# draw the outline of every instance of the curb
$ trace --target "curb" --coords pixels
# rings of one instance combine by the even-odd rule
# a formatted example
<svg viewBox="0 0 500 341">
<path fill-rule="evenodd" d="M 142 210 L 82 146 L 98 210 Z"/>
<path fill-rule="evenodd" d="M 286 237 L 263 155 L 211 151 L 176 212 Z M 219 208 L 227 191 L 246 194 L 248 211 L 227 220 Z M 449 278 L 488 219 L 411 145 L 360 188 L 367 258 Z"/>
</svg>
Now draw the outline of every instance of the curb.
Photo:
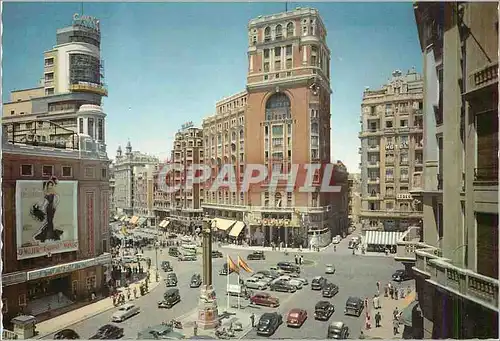
<svg viewBox="0 0 500 341">
<path fill-rule="evenodd" d="M 38 337 L 35 338 L 37 339 L 42 339 L 52 334 L 54 334 L 69 327 L 73 325 L 87 320 L 109 311 L 115 308 L 117 308 L 113 305 L 109 307 L 97 312 L 86 315 L 84 315 L 84 317 L 77 320 L 69 324 L 64 327 Z M 155 287 L 148 291 L 151 292 L 158 287 L 160 283 L 162 278 L 161 279 L 161 275 L 159 281 L 154 283 L 158 283 Z M 103 300 L 110 299 L 109 297 L 108 297 Z M 142 296 L 138 298 L 139 300 Z M 67 312 L 70 313 L 72 312 Z"/>
</svg>

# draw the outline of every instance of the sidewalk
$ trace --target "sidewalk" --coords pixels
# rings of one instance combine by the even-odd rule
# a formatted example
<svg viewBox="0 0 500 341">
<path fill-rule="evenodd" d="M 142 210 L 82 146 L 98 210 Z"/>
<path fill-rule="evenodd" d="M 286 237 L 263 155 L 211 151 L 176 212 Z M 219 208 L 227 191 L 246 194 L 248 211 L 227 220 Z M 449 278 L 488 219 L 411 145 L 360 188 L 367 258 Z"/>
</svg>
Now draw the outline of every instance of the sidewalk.
<svg viewBox="0 0 500 341">
<path fill-rule="evenodd" d="M 221 247 L 222 248 L 230 249 L 241 250 L 245 249 L 253 251 L 260 251 L 273 252 L 272 247 L 254 246 L 248 246 L 232 244 L 225 244 L 221 245 Z M 318 251 L 316 251 L 304 248 L 300 249 L 298 248 L 280 248 L 282 249 L 275 248 L 274 252 L 284 252 L 285 249 L 290 253 L 318 253 Z M 329 248 L 333 244 L 330 244 L 324 247 L 321 247 L 319 252 L 321 252 Z"/>
<path fill-rule="evenodd" d="M 370 304 L 371 329 L 367 330 L 364 328 L 365 335 L 369 338 L 392 339 L 402 339 L 404 325 L 400 324 L 399 329 L 399 333 L 396 335 L 393 334 L 393 310 L 397 307 L 400 312 L 412 302 L 414 301 L 416 296 L 415 291 L 413 291 L 403 299 L 394 300 L 389 297 L 383 297 L 383 294 L 380 298 L 381 309 L 377 309 L 381 314 L 381 327 L 376 328 L 374 317 L 376 312 L 371 301 Z M 363 312 L 362 316 L 364 316 Z"/>
<path fill-rule="evenodd" d="M 36 324 L 36 329 L 38 333 L 37 339 L 40 339 L 76 323 L 93 317 L 109 310 L 115 308 L 111 297 L 107 297 L 96 302 L 55 317 Z M 158 282 L 155 281 L 156 269 L 151 267 L 150 274 L 152 281 L 149 286 L 149 293 L 161 283 L 162 283 L 161 276 Z M 137 287 L 137 292 L 139 292 L 139 286 L 146 280 L 144 279 L 130 285 L 131 290 L 133 290 L 134 286 Z M 140 295 L 137 299 L 141 297 Z"/>
</svg>

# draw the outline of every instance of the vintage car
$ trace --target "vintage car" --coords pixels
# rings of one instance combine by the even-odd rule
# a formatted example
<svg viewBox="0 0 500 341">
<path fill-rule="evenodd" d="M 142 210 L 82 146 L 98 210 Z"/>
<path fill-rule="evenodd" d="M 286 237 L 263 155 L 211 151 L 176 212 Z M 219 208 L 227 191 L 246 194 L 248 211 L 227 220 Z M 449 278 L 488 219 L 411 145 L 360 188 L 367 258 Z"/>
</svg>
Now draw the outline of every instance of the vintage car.
<svg viewBox="0 0 500 341">
<path fill-rule="evenodd" d="M 272 282 L 269 287 L 271 291 L 287 292 L 292 293 L 296 292 L 297 288 L 289 283 L 288 281 L 277 279 Z"/>
<path fill-rule="evenodd" d="M 223 258 L 223 256 L 222 252 L 218 251 L 219 250 L 216 250 L 212 251 L 212 258 Z"/>
<path fill-rule="evenodd" d="M 341 322 L 333 322 L 329 325 L 327 333 L 327 339 L 336 339 L 341 340 L 348 339 L 349 335 L 349 328 L 345 323 Z"/>
<path fill-rule="evenodd" d="M 412 279 L 410 275 L 406 270 L 402 269 L 398 270 L 396 270 L 396 272 L 392 275 L 392 279 L 397 282 L 401 282 L 406 281 Z"/>
<path fill-rule="evenodd" d="M 178 256 L 178 261 L 195 261 L 197 260 L 197 256 L 192 254 L 182 254 Z"/>
<path fill-rule="evenodd" d="M 151 327 L 146 329 L 139 332 L 136 339 L 163 339 L 176 340 L 185 338 L 185 335 L 173 330 L 172 327 L 165 325 L 159 325 Z"/>
<path fill-rule="evenodd" d="M 334 305 L 327 301 L 319 301 L 315 306 L 315 310 L 314 315 L 316 320 L 327 321 L 335 311 Z"/>
<path fill-rule="evenodd" d="M 264 260 L 266 259 L 263 251 L 254 251 L 247 256 L 247 260 Z"/>
<path fill-rule="evenodd" d="M 325 268 L 325 274 L 335 274 L 335 270 L 336 272 L 335 266 L 331 264 L 327 264 Z"/>
<path fill-rule="evenodd" d="M 228 263 L 226 263 L 228 262 L 224 263 L 220 271 L 219 270 L 219 275 L 227 276 L 228 275 L 234 272 L 233 269 L 229 270 L 228 267 Z"/>
<path fill-rule="evenodd" d="M 250 297 L 250 303 L 255 305 L 259 305 L 271 307 L 278 307 L 280 303 L 278 298 L 270 295 L 271 294 L 265 293 L 258 293 Z"/>
<path fill-rule="evenodd" d="M 326 278 L 325 278 L 321 276 L 316 276 L 318 277 L 314 277 L 311 283 L 311 289 L 314 290 L 321 290 L 323 289 L 327 282 Z"/>
<path fill-rule="evenodd" d="M 342 238 L 340 235 L 335 236 L 332 240 L 332 243 L 335 244 L 339 244 L 341 242 Z"/>
<path fill-rule="evenodd" d="M 92 336 L 88 339 L 116 340 L 122 338 L 124 335 L 124 329 L 114 325 L 110 324 L 107 324 L 99 328 L 95 335 Z"/>
<path fill-rule="evenodd" d="M 287 316 L 287 326 L 290 327 L 298 327 L 300 328 L 304 323 L 308 316 L 306 310 L 297 308 L 292 308 L 289 312 Z"/>
<path fill-rule="evenodd" d="M 162 270 L 166 272 L 173 271 L 173 268 L 170 262 L 168 261 L 163 261 L 162 260 L 161 265 Z"/>
<path fill-rule="evenodd" d="M 177 286 L 178 282 L 178 280 L 176 274 L 173 272 L 169 273 L 168 273 L 166 278 L 165 281 L 167 287 L 173 287 Z"/>
<path fill-rule="evenodd" d="M 245 282 L 245 286 L 252 289 L 264 290 L 267 288 L 268 284 L 268 282 L 261 280 L 255 277 L 249 277 Z"/>
<path fill-rule="evenodd" d="M 170 247 L 168 251 L 168 255 L 174 257 L 178 257 L 179 255 L 179 251 L 177 247 Z"/>
<path fill-rule="evenodd" d="M 269 285 L 273 280 L 272 278 L 264 275 L 265 274 L 259 273 L 254 273 L 251 278 L 255 278 L 261 281 L 266 283 L 266 285 Z"/>
<path fill-rule="evenodd" d="M 269 271 L 271 275 L 276 277 L 276 278 L 280 276 L 286 274 L 284 273 L 286 272 L 277 266 L 273 266 L 269 268 Z"/>
<path fill-rule="evenodd" d="M 324 287 L 322 291 L 322 296 L 326 298 L 331 298 L 335 296 L 339 291 L 339 287 L 336 285 L 332 283 L 327 283 Z"/>
<path fill-rule="evenodd" d="M 282 280 L 287 282 L 292 286 L 293 286 L 298 290 L 302 289 L 303 285 L 302 281 L 291 277 L 292 276 L 286 275 L 282 275 L 276 280 Z"/>
<path fill-rule="evenodd" d="M 346 304 L 344 312 L 345 315 L 349 315 L 360 316 L 364 308 L 364 303 L 362 299 L 358 297 L 349 297 L 346 302 Z"/>
<path fill-rule="evenodd" d="M 292 273 L 287 275 L 288 276 L 291 278 L 301 281 L 303 286 L 308 285 L 309 283 L 307 279 L 305 278 L 300 277 L 300 275 L 296 273 Z"/>
<path fill-rule="evenodd" d="M 172 289 L 168 289 L 164 294 L 164 297 L 162 301 L 158 302 L 158 308 L 167 308 L 167 309 L 171 308 L 181 300 L 179 289 L 175 288 L 170 288 Z"/>
<path fill-rule="evenodd" d="M 271 313 L 264 313 L 260 318 L 256 328 L 257 335 L 269 336 L 275 333 L 278 328 L 283 322 L 282 315 L 276 312 Z"/>
<path fill-rule="evenodd" d="M 272 270 L 259 270 L 261 271 L 257 271 L 256 274 L 257 275 L 259 274 L 269 278 L 274 279 L 278 278 L 279 276 L 284 274 L 285 273 L 281 273 L 279 274 Z"/>
<path fill-rule="evenodd" d="M 137 306 L 133 304 L 129 303 L 125 304 L 124 304 L 118 308 L 118 309 L 112 316 L 112 321 L 115 322 L 121 322 L 139 313 L 141 309 Z"/>
<path fill-rule="evenodd" d="M 199 274 L 195 274 L 191 277 L 190 286 L 192 288 L 197 288 L 201 286 L 202 282 L 201 275 Z"/>
<path fill-rule="evenodd" d="M 54 335 L 54 339 L 59 339 L 64 340 L 62 339 L 69 340 L 80 339 L 80 336 L 72 329 L 64 329 L 58 332 Z"/>
<path fill-rule="evenodd" d="M 278 268 L 282 270 L 286 273 L 300 273 L 300 271 L 301 271 L 299 266 L 290 262 L 278 262 L 277 265 Z"/>
</svg>

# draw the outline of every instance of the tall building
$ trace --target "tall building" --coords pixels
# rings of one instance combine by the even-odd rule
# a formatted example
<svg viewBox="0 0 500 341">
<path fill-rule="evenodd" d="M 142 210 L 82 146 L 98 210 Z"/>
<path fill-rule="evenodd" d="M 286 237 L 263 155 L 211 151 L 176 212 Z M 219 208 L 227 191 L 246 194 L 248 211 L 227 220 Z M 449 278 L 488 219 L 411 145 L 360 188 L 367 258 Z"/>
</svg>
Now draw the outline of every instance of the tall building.
<svg viewBox="0 0 500 341">
<path fill-rule="evenodd" d="M 114 189 L 115 191 L 114 165 L 110 162 L 109 169 L 109 177 L 110 197 L 110 205 L 109 210 L 110 218 L 112 218 L 117 221 L 120 217 L 116 215 L 115 198 Z"/>
<path fill-rule="evenodd" d="M 348 212 L 349 224 L 352 225 L 359 223 L 361 207 L 361 178 L 360 174 L 354 174 L 350 173 L 348 180 L 348 195 L 349 205 Z"/>
<path fill-rule="evenodd" d="M 414 271 L 420 314 L 414 314 L 414 338 L 446 339 L 490 338 L 498 340 L 498 285 L 498 45 L 498 15 L 496 3 L 431 3 L 417 2 L 414 7 L 424 62 L 424 75 L 425 79 L 423 112 L 425 133 L 423 182 L 419 188 L 414 188 L 413 195 L 423 203 L 423 230 L 409 230 L 406 237 L 398 243 L 397 259 Z"/>
<path fill-rule="evenodd" d="M 410 191 L 419 184 L 423 165 L 423 119 L 422 115 L 423 83 L 422 77 L 413 69 L 404 74 L 400 71 L 394 71 L 389 82 L 380 89 L 374 90 L 366 89 L 363 94 L 361 121 L 361 131 L 359 135 L 361 142 L 361 173 L 362 197 L 360 218 L 364 229 L 373 230 L 400 231 L 404 230 L 411 225 L 420 225 L 422 217 L 422 206 L 413 200 Z"/>
<path fill-rule="evenodd" d="M 145 225 L 150 226 L 154 226 L 156 222 L 153 207 L 154 200 L 153 189 L 153 172 L 156 165 L 147 165 L 143 167 L 134 167 L 133 172 L 133 194 L 134 192 L 133 201 L 133 216 L 131 222 L 137 226 L 141 226 Z"/>
<path fill-rule="evenodd" d="M 137 172 L 139 172 L 145 167 L 149 165 L 154 166 L 160 162 L 156 157 L 142 153 L 138 151 L 133 151 L 129 140 L 125 149 L 125 154 L 119 145 L 113 166 L 114 170 L 115 185 L 114 194 L 114 201 L 117 215 L 119 215 L 121 220 L 127 216 L 131 219 L 134 218 L 133 225 L 138 221 L 140 217 L 134 215 L 134 203 L 136 202 L 134 189 Z"/>
<path fill-rule="evenodd" d="M 317 10 L 309 8 L 298 8 L 292 11 L 266 16 L 261 16 L 249 22 L 248 73 L 246 91 L 236 94 L 217 103 L 215 115 L 206 119 L 203 124 L 205 143 L 205 163 L 213 166 L 213 179 L 224 164 L 231 164 L 234 168 L 237 179 L 242 179 L 245 164 L 263 164 L 271 171 L 289 172 L 293 164 L 330 163 L 330 51 L 326 43 L 326 29 Z M 344 194 L 313 192 L 315 193 L 288 192 L 280 185 L 272 194 L 267 185 L 252 188 L 246 193 L 232 193 L 228 190 L 222 190 L 217 193 L 207 193 L 204 205 L 209 214 L 218 218 L 216 222 L 218 229 L 227 233 L 229 237 L 245 239 L 252 243 L 275 243 L 313 245 L 327 245 L 331 240 L 332 234 L 340 234 L 342 229 L 347 229 L 347 214 L 336 214 L 331 207 L 341 207 L 336 203 L 344 201 L 347 212 L 347 190 Z"/>
<path fill-rule="evenodd" d="M 99 58 L 100 31 L 88 22 L 75 21 L 72 26 L 57 31 L 57 47 L 45 54 L 44 87 L 14 91 L 9 102 L 4 104 L 2 126 L 2 155 L 3 159 L 2 176 L 3 219 L 2 248 L 3 268 L 2 279 L 3 291 L 2 302 L 4 325 L 9 325 L 12 318 L 22 313 L 38 316 L 49 311 L 54 317 L 69 308 L 89 301 L 91 293 L 107 295 L 105 284 L 111 263 L 109 248 L 109 161 L 106 151 L 104 126 L 106 116 L 100 106 L 102 97 L 105 93 L 100 74 L 102 64 Z"/>
</svg>

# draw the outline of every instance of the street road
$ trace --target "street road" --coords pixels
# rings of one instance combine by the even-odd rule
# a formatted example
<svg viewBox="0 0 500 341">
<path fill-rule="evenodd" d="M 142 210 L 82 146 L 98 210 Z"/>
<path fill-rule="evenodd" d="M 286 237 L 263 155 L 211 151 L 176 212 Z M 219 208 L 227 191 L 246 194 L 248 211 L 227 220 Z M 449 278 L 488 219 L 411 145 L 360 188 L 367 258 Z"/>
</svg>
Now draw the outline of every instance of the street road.
<svg viewBox="0 0 500 341">
<path fill-rule="evenodd" d="M 320 292 L 311 290 L 309 285 L 293 294 L 281 293 L 272 293 L 280 299 L 281 306 L 277 309 L 285 318 L 288 311 L 292 308 L 298 307 L 306 309 L 310 317 L 300 329 L 292 329 L 282 325 L 271 338 L 325 338 L 328 324 L 333 321 L 343 321 L 348 325 L 351 331 L 351 338 L 357 338 L 364 322 L 363 314 L 360 318 L 343 316 L 343 312 L 346 300 L 349 296 L 372 297 L 376 290 L 376 282 L 387 283 L 394 271 L 400 267 L 393 258 L 385 257 L 365 257 L 361 255 L 354 256 L 349 252 L 342 249 L 347 249 L 347 239 L 337 246 L 337 253 L 330 249 L 320 253 L 303 253 L 304 259 L 313 261 L 304 267 L 301 275 L 311 281 L 313 277 L 324 274 L 325 264 L 334 264 L 337 272 L 333 275 L 325 275 L 332 282 L 338 285 L 340 289 L 338 294 L 330 300 L 334 303 L 336 311 L 328 322 L 319 322 L 314 320 L 313 316 L 315 303 L 323 299 Z M 165 289 L 165 285 L 160 285 L 147 295 L 134 301 L 142 309 L 139 314 L 119 324 L 124 330 L 126 339 L 136 339 L 138 332 L 148 327 L 174 318 L 178 319 L 197 308 L 199 289 L 189 287 L 191 276 L 195 273 L 201 273 L 201 256 L 194 262 L 180 262 L 173 258 L 168 256 L 166 250 L 162 253 L 158 253 L 159 263 L 163 260 L 170 260 L 179 279 L 179 288 L 181 296 L 181 302 L 170 309 L 159 310 L 156 303 L 161 300 Z M 221 259 L 214 259 L 213 266 L 214 286 L 216 290 L 219 304 L 219 311 L 224 311 L 226 307 L 226 299 L 225 292 L 227 277 L 217 275 L 228 254 L 235 260 L 238 254 L 245 259 L 250 250 L 242 250 L 220 249 L 225 257 Z M 110 322 L 112 314 L 117 310 L 113 309 L 68 327 L 75 330 L 83 338 L 87 338 L 93 335 L 99 327 Z M 266 261 L 250 261 L 249 264 L 254 271 L 263 270 L 275 265 L 279 261 L 288 260 L 293 262 L 294 253 L 285 256 L 283 252 L 266 252 Z M 274 310 L 270 308 L 248 306 L 248 311 L 253 311 L 257 318 L 263 313 Z M 154 265 L 155 261 L 154 251 L 145 251 L 145 256 L 151 257 Z M 237 284 L 237 276 L 233 274 L 229 277 L 232 284 Z M 259 338 L 253 330 L 246 336 L 250 338 Z M 236 304 L 237 298 L 232 297 L 231 303 Z M 45 339 L 51 339 L 54 335 L 49 335 Z M 249 276 L 243 273 L 242 278 Z M 244 303 L 249 302 L 241 298 Z"/>
</svg>

